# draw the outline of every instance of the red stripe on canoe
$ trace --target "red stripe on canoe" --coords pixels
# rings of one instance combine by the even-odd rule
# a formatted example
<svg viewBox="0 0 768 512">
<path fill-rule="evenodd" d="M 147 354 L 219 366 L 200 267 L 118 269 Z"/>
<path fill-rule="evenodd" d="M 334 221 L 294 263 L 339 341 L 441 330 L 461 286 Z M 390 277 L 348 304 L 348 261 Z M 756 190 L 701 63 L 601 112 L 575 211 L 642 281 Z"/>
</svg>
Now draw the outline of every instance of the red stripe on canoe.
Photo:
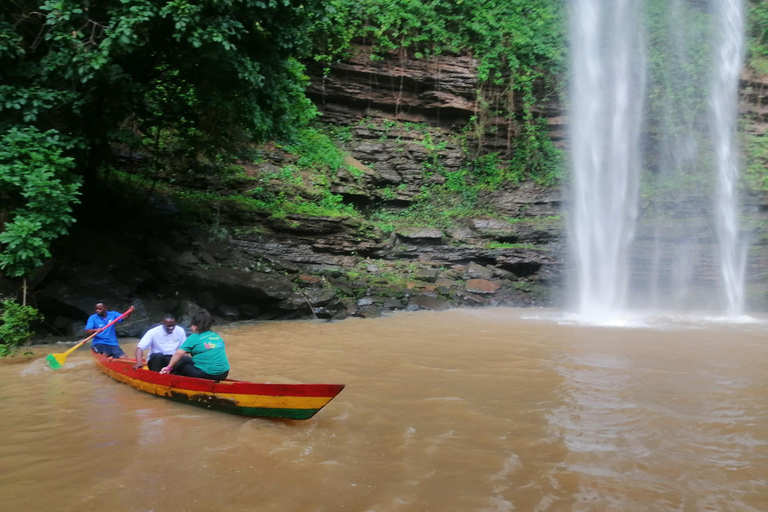
<svg viewBox="0 0 768 512">
<path fill-rule="evenodd" d="M 173 375 L 164 375 L 144 369 L 134 370 L 135 360 L 127 359 L 112 359 L 92 351 L 93 356 L 98 364 L 133 379 L 141 380 L 148 383 L 185 390 L 212 393 L 224 393 L 271 396 L 324 397 L 334 397 L 346 386 L 343 384 L 296 384 L 256 383 L 227 379 L 219 382 L 203 379 Z"/>
</svg>

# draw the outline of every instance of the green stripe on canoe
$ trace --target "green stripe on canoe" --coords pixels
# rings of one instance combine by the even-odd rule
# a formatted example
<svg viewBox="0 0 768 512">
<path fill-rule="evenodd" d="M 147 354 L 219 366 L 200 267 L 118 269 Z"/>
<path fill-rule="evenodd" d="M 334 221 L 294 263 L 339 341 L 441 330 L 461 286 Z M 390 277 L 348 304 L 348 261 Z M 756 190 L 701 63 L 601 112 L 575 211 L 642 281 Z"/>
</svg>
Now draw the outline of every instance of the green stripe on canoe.
<svg viewBox="0 0 768 512">
<path fill-rule="evenodd" d="M 185 399 L 182 394 L 177 396 L 165 397 L 178 402 L 193 405 L 207 409 L 219 411 L 237 415 L 253 417 L 263 417 L 280 418 L 300 420 L 308 419 L 315 415 L 320 409 L 308 409 L 274 408 L 244 407 L 239 406 L 212 402 L 201 402 Z"/>
</svg>

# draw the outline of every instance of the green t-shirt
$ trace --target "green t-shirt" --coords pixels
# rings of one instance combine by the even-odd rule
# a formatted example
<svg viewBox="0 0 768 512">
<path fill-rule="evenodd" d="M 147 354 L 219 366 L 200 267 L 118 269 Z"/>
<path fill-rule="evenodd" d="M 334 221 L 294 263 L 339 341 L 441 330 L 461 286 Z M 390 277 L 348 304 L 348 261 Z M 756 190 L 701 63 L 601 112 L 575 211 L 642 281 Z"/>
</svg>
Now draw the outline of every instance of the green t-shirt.
<svg viewBox="0 0 768 512">
<path fill-rule="evenodd" d="M 179 348 L 191 354 L 195 366 L 202 371 L 211 375 L 216 375 L 229 370 L 230 368 L 226 355 L 224 342 L 220 336 L 212 331 L 207 331 L 203 333 L 192 333 Z"/>
</svg>

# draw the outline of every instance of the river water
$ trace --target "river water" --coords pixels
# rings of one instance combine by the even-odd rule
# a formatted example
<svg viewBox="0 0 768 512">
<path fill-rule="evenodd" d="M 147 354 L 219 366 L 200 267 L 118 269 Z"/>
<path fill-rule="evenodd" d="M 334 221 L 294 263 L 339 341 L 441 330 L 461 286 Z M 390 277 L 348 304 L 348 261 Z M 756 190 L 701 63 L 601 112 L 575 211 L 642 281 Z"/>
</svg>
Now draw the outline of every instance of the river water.
<svg viewBox="0 0 768 512">
<path fill-rule="evenodd" d="M 544 310 L 488 309 L 406 313 L 383 319 L 351 320 L 336 323 L 292 322 L 261 323 L 221 329 L 233 367 L 232 377 L 251 381 L 345 383 L 347 389 L 309 421 L 247 419 L 201 409 L 141 393 L 98 372 L 84 348 L 70 355 L 64 368 L 55 372 L 46 367 L 43 356 L 67 347 L 35 347 L 33 357 L 0 361 L 0 510 L 15 511 L 514 511 L 768 511 L 768 324 L 759 320 L 737 324 L 698 319 L 658 319 L 641 328 L 591 327 L 572 322 L 561 313 Z M 135 340 L 121 340 L 125 349 L 133 351 Z"/>
</svg>

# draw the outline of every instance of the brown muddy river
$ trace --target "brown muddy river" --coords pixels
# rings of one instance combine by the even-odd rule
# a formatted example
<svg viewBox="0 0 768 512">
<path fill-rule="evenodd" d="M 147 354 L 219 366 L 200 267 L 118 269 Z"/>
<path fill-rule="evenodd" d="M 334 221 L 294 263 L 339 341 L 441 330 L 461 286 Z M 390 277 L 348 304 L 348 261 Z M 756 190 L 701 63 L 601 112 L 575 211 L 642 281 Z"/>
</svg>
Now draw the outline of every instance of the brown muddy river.
<svg viewBox="0 0 768 512">
<path fill-rule="evenodd" d="M 561 313 L 543 310 L 490 309 L 401 314 L 384 319 L 348 320 L 339 323 L 287 322 L 253 324 L 219 330 L 227 343 L 234 378 L 253 381 L 345 383 L 346 389 L 310 421 L 247 419 L 179 404 L 136 391 L 99 373 L 85 348 L 71 354 L 62 370 L 50 371 L 42 357 L 49 352 L 63 352 L 68 346 L 35 347 L 33 359 L 17 357 L 0 364 L 0 511 L 377 511 L 768 511 L 768 324 L 764 320 L 738 324 L 664 318 L 641 328 L 587 327 L 567 321 Z M 136 340 L 121 340 L 131 354 Z"/>
</svg>

